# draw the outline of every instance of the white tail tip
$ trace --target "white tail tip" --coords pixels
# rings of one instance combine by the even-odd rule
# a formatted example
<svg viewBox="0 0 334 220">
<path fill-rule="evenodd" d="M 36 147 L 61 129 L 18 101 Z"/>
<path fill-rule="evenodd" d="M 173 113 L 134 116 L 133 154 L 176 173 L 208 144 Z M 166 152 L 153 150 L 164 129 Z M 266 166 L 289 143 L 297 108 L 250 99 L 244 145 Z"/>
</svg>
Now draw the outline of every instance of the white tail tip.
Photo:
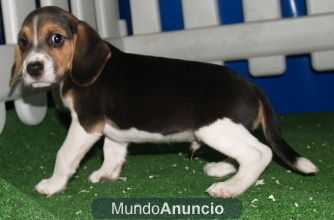
<svg viewBox="0 0 334 220">
<path fill-rule="evenodd" d="M 311 161 L 306 158 L 302 157 L 299 157 L 296 161 L 295 166 L 299 171 L 304 173 L 307 174 L 317 173 L 319 170 Z"/>
</svg>

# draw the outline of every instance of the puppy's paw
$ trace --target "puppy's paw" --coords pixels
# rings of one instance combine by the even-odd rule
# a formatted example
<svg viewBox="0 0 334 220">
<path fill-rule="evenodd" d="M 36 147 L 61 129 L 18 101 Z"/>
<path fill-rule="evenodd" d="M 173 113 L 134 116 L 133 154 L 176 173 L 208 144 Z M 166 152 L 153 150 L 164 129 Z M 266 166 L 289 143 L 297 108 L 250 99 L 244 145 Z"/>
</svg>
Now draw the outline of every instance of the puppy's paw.
<svg viewBox="0 0 334 220">
<path fill-rule="evenodd" d="M 65 189 L 66 184 L 55 181 L 50 178 L 51 179 L 44 179 L 38 183 L 35 187 L 35 189 L 38 193 L 50 196 L 59 193 L 63 193 Z"/>
<path fill-rule="evenodd" d="M 203 169 L 204 169 L 204 171 L 208 176 L 217 177 L 224 177 L 230 174 L 232 174 L 236 172 L 237 171 L 236 167 L 232 164 L 227 162 L 216 162 L 218 163 L 213 162 L 205 165 Z"/>
<path fill-rule="evenodd" d="M 118 175 L 113 174 L 109 174 L 105 172 L 102 171 L 102 170 L 98 170 L 94 172 L 90 175 L 89 180 L 89 181 L 93 183 L 104 182 L 110 182 L 118 180 Z"/>
<path fill-rule="evenodd" d="M 238 184 L 232 182 L 228 182 L 228 181 L 226 182 L 219 182 L 214 184 L 209 187 L 206 191 L 210 196 L 217 198 L 233 198 L 238 196 L 244 192 L 244 190 L 240 188 Z"/>
</svg>

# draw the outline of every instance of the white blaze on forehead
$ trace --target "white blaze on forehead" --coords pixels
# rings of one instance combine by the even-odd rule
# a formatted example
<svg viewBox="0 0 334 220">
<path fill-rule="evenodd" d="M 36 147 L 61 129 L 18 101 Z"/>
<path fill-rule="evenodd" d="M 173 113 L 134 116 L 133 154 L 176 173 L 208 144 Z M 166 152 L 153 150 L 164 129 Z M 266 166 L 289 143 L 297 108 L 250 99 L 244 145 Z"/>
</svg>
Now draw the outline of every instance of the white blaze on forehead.
<svg viewBox="0 0 334 220">
<path fill-rule="evenodd" d="M 33 19 L 33 35 L 34 33 L 33 40 L 33 46 L 36 47 L 37 47 L 38 41 L 38 34 L 37 30 L 39 17 L 37 14 Z"/>
</svg>

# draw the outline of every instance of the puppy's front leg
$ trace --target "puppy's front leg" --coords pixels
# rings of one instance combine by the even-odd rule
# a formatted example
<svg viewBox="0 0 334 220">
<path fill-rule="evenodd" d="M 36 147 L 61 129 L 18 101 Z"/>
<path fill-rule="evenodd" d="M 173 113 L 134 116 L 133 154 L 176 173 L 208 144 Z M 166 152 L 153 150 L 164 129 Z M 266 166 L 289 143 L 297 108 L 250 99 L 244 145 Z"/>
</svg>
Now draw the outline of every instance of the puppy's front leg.
<svg viewBox="0 0 334 220">
<path fill-rule="evenodd" d="M 54 170 L 53 174 L 51 178 L 42 180 L 35 188 L 38 192 L 42 194 L 51 195 L 64 191 L 64 190 L 69 179 L 76 171 L 78 167 L 81 160 L 91 147 L 102 135 L 98 133 L 87 133 L 80 124 L 77 119 L 73 117 L 71 125 L 66 138 L 62 146 L 59 151 L 58 151 Z"/>
<path fill-rule="evenodd" d="M 92 183 L 102 182 L 107 181 L 112 181 L 117 180 L 121 171 L 122 166 L 125 161 L 125 159 L 127 152 L 127 148 L 128 144 L 126 143 L 119 143 L 112 140 L 105 136 L 105 140 L 103 148 L 104 154 L 104 161 L 102 167 L 98 170 L 92 173 L 89 179 Z"/>
</svg>

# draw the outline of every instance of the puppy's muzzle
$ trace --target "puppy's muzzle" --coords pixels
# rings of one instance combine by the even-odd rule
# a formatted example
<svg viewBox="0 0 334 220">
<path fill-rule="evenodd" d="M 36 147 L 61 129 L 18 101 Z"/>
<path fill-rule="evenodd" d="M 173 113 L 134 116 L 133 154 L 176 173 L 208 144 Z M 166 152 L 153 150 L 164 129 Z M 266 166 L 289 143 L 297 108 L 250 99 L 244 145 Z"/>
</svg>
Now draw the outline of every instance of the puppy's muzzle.
<svg viewBox="0 0 334 220">
<path fill-rule="evenodd" d="M 38 61 L 30 63 L 27 65 L 27 73 L 33 78 L 37 78 L 41 76 L 43 72 L 44 68 L 44 63 L 40 62 L 41 61 Z"/>
</svg>

